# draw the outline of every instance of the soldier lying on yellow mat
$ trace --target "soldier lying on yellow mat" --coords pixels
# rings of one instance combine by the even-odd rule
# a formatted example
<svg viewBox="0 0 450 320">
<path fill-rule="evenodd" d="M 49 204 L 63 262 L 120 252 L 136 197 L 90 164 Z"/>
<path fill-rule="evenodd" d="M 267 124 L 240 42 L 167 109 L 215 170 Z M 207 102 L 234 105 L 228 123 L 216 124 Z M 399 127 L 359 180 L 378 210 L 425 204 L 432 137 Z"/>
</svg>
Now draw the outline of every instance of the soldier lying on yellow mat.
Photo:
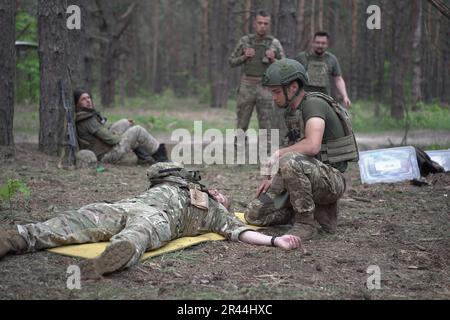
<svg viewBox="0 0 450 320">
<path fill-rule="evenodd" d="M 85 279 L 95 279 L 105 274 L 129 267 L 137 263 L 146 251 L 162 247 L 172 240 L 183 237 L 215 232 L 224 236 L 229 240 L 258 245 L 269 245 L 289 250 L 301 247 L 301 238 L 291 235 L 276 237 L 267 236 L 252 230 L 228 211 L 229 205 L 228 199 L 216 190 L 208 190 L 201 184 L 197 173 L 183 169 L 182 165 L 168 162 L 154 164 L 147 172 L 151 184 L 149 190 L 138 196 L 111 204 L 107 203 L 98 203 L 85 206 L 78 210 L 69 210 L 54 218 L 42 223 L 23 225 L 18 225 L 15 229 L 6 231 L 0 229 L 0 258 L 9 253 L 23 253 L 72 244 L 78 244 L 110 241 L 109 246 L 99 257 L 86 261 L 81 265 L 82 275 Z"/>
</svg>

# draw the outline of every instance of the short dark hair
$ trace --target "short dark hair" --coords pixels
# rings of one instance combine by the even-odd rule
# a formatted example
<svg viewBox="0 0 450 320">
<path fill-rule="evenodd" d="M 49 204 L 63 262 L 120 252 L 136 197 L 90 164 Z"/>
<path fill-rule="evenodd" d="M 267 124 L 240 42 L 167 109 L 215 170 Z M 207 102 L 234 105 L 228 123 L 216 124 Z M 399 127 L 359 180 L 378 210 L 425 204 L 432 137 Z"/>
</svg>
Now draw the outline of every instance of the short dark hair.
<svg viewBox="0 0 450 320">
<path fill-rule="evenodd" d="M 265 10 L 259 10 L 256 12 L 256 16 L 266 17 L 270 17 L 270 13 L 269 15 Z"/>
<path fill-rule="evenodd" d="M 330 34 L 329 36 L 328 32 L 324 31 L 319 31 L 315 33 L 314 38 L 314 39 L 318 37 L 326 37 L 328 39 L 330 38 Z"/>
<path fill-rule="evenodd" d="M 297 80 L 296 78 L 295 83 L 296 81 L 299 87 L 299 91 L 300 90 L 304 89 L 304 85 L 302 81 L 298 79 Z"/>
<path fill-rule="evenodd" d="M 82 88 L 76 88 L 73 93 L 75 106 L 77 105 L 82 95 L 86 93 L 87 94 L 89 95 L 92 100 L 92 94 L 88 91 Z"/>
</svg>

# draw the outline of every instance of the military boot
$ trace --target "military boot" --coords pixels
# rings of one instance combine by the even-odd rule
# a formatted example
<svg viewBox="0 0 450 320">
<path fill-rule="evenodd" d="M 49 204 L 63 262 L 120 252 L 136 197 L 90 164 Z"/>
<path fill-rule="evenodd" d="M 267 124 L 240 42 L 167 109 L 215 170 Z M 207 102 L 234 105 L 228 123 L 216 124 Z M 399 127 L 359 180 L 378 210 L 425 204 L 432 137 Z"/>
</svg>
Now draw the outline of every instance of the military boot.
<svg viewBox="0 0 450 320">
<path fill-rule="evenodd" d="M 117 241 L 109 245 L 106 249 L 99 257 L 85 261 L 80 266 L 82 278 L 86 280 L 91 280 L 100 279 L 102 275 L 114 272 L 119 270 L 126 266 L 126 265 L 134 255 L 136 252 L 136 248 L 131 242 L 127 241 Z"/>
<path fill-rule="evenodd" d="M 169 161 L 165 144 L 161 143 L 159 146 L 158 150 L 153 154 L 152 155 L 152 156 L 156 162 L 167 162 Z"/>
<path fill-rule="evenodd" d="M 294 226 L 293 232 L 297 235 L 303 240 L 310 240 L 314 238 L 318 235 L 318 231 L 320 226 L 318 224 L 316 220 L 315 222 L 313 215 L 311 214 L 302 215 L 297 213 L 295 218 L 296 222 Z"/>
<path fill-rule="evenodd" d="M 337 221 L 338 209 L 337 202 L 327 205 L 316 205 L 314 213 L 314 218 L 321 226 L 322 230 L 330 234 L 335 234 L 337 226 Z"/>
<path fill-rule="evenodd" d="M 152 165 L 156 163 L 156 162 L 153 158 L 145 149 L 146 148 L 139 147 L 133 150 L 133 151 L 136 155 L 138 159 L 138 164 L 141 165 Z"/>
<path fill-rule="evenodd" d="M 28 247 L 25 239 L 21 236 L 17 230 L 6 230 L 0 229 L 0 258 L 1 258 L 9 253 L 21 253 L 25 251 Z"/>
</svg>

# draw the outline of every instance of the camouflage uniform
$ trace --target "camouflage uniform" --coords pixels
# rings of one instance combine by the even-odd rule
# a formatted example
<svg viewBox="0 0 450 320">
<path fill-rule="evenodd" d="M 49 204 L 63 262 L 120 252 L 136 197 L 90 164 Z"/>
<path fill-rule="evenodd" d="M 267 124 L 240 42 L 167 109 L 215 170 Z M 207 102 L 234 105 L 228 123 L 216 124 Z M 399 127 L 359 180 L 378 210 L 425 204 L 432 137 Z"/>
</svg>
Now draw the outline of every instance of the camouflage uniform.
<svg viewBox="0 0 450 320">
<path fill-rule="evenodd" d="M 280 160 L 279 169 L 268 192 L 250 203 L 245 214 L 246 220 L 252 224 L 260 226 L 264 226 L 290 224 L 295 221 L 309 223 L 315 212 L 316 205 L 328 205 L 336 203 L 339 198 L 344 194 L 346 186 L 344 177 L 340 171 L 314 158 L 307 157 L 299 153 L 289 153 Z M 282 208 L 276 206 L 278 199 L 288 196 L 290 201 Z M 283 201 L 280 202 L 284 205 Z"/>
<path fill-rule="evenodd" d="M 43 223 L 24 225 L 17 226 L 21 236 L 25 238 L 28 245 L 28 251 L 37 250 L 73 244 L 91 243 L 105 241 L 112 243 L 123 241 L 129 241 L 137 248 L 134 255 L 125 267 L 128 267 L 138 262 L 144 252 L 161 247 L 173 239 L 188 236 L 194 236 L 210 232 L 216 232 L 233 241 L 238 241 L 240 233 L 250 229 L 224 208 L 221 204 L 210 198 L 209 205 L 209 210 L 202 210 L 195 207 L 190 204 L 189 190 L 180 184 L 168 182 L 162 182 L 139 196 L 117 202 L 112 204 L 102 203 L 87 205 L 78 210 L 65 212 L 58 216 Z"/>
<path fill-rule="evenodd" d="M 305 127 L 310 118 L 318 118 L 326 120 L 321 150 L 315 158 L 296 153 L 285 154 L 279 161 L 278 170 L 268 191 L 250 203 L 245 213 L 247 221 L 255 225 L 264 226 L 292 223 L 296 221 L 304 225 L 315 226 L 319 223 L 326 232 L 335 233 L 337 221 L 337 201 L 344 194 L 346 187 L 345 179 L 342 173 L 347 169 L 347 161 L 357 160 L 357 149 L 352 130 L 349 123 L 341 119 L 341 108 L 335 105 L 334 100 L 327 96 L 318 94 L 305 94 L 297 108 L 292 109 L 288 100 L 284 116 L 286 125 L 289 130 L 289 145 L 293 145 L 305 139 Z M 269 68 L 264 78 L 264 84 L 268 86 L 282 86 L 286 96 L 286 86 L 296 79 L 304 83 L 308 81 L 304 67 L 297 61 L 287 59 L 277 62 Z"/>
<path fill-rule="evenodd" d="M 331 93 L 331 83 L 329 79 L 342 76 L 341 68 L 337 57 L 328 51 L 321 56 L 319 56 L 313 52 L 301 52 L 296 58 L 307 70 L 309 78 L 309 82 L 305 89 L 308 92 L 321 92 L 330 96 Z"/>
<path fill-rule="evenodd" d="M 140 126 L 133 126 L 121 135 L 120 142 L 117 144 L 109 151 L 100 158 L 101 162 L 112 163 L 116 163 L 120 162 L 123 157 L 128 153 L 138 148 L 143 148 L 149 155 L 153 155 L 157 151 L 159 146 L 159 142 L 146 130 Z"/>
<path fill-rule="evenodd" d="M 262 86 L 262 77 L 266 69 L 270 66 L 270 62 L 266 59 L 264 59 L 266 50 L 271 49 L 276 53 L 276 59 L 284 58 L 285 54 L 280 42 L 276 39 L 272 37 L 267 37 L 261 40 L 257 40 L 255 35 L 247 35 L 241 38 L 229 59 L 229 63 L 231 67 L 236 67 L 244 65 L 244 72 L 238 92 L 237 105 L 237 128 L 247 131 L 255 105 L 260 129 L 271 129 L 271 118 L 273 110 L 273 102 L 271 94 L 269 90 Z M 256 57 L 249 59 L 246 58 L 244 54 L 246 48 L 254 48 L 256 52 Z"/>
<path fill-rule="evenodd" d="M 108 163 L 119 163 L 126 154 L 139 148 L 143 150 L 150 155 L 153 155 L 158 149 L 160 145 L 158 141 L 146 130 L 140 126 L 133 126 L 125 119 L 113 124 L 109 130 L 105 125 L 107 119 L 93 109 L 83 108 L 77 108 L 76 120 L 78 140 L 81 149 L 87 149 L 93 151 L 100 161 Z"/>
</svg>

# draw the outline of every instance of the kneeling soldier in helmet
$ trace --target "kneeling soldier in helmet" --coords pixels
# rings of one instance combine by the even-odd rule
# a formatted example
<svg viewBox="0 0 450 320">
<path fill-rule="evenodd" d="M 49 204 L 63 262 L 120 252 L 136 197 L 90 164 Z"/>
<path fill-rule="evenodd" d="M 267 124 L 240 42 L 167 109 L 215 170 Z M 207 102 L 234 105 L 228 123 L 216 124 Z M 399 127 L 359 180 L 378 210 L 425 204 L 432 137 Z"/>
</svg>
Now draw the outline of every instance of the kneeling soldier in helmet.
<svg viewBox="0 0 450 320">
<path fill-rule="evenodd" d="M 250 203 L 246 211 L 246 219 L 252 224 L 262 226 L 280 225 L 298 223 L 302 239 L 312 239 L 319 229 L 329 233 L 335 233 L 338 213 L 337 203 L 344 193 L 347 186 L 343 175 L 347 168 L 347 161 L 358 161 L 358 152 L 348 113 L 330 97 L 321 93 L 307 93 L 303 90 L 308 83 L 308 77 L 304 67 L 299 62 L 289 59 L 283 59 L 272 64 L 265 73 L 263 84 L 269 88 L 278 107 L 284 110 L 285 121 L 288 129 L 288 147 L 276 151 L 269 160 L 267 166 L 272 168 L 276 164 L 278 169 L 264 179 L 257 190 L 256 199 Z"/>
</svg>

